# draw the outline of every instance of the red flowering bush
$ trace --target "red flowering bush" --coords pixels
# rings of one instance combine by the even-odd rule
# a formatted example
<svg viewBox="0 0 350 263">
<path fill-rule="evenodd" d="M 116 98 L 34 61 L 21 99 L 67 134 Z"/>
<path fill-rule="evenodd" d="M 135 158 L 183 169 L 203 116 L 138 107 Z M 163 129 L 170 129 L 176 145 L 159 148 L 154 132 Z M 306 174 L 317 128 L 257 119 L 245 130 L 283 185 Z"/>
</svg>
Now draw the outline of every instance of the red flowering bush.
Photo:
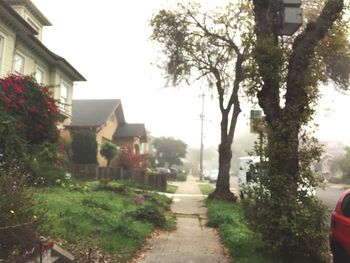
<svg viewBox="0 0 350 263">
<path fill-rule="evenodd" d="M 127 169 L 129 169 L 143 171 L 147 170 L 148 164 L 148 154 L 136 154 L 134 153 L 132 148 L 127 146 L 122 146 L 120 149 L 119 162 L 119 166 L 121 166 Z"/>
<path fill-rule="evenodd" d="M 38 84 L 32 76 L 21 76 L 13 75 L 0 80 L 0 108 L 11 116 L 15 118 L 17 131 L 21 132 L 29 144 L 41 144 L 46 141 L 53 143 L 58 141 L 59 135 L 56 124 L 59 120 L 59 112 L 55 101 L 49 89 Z"/>
</svg>

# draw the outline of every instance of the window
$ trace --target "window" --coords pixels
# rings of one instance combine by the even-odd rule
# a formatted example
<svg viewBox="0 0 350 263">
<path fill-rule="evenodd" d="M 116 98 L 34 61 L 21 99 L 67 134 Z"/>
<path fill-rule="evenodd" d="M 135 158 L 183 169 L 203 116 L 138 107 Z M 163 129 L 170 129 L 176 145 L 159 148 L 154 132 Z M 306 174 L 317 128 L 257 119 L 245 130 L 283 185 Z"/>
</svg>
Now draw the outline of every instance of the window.
<svg viewBox="0 0 350 263">
<path fill-rule="evenodd" d="M 35 76 L 36 81 L 40 84 L 43 84 L 44 80 L 44 71 L 40 68 L 37 65 L 36 69 Z"/>
<path fill-rule="evenodd" d="M 33 28 L 34 29 L 39 33 L 39 28 L 34 21 L 33 21 L 29 18 L 27 18 L 27 21 Z"/>
<path fill-rule="evenodd" d="M 68 85 L 66 83 L 62 82 L 61 81 L 60 90 L 60 104 L 61 102 L 60 106 L 62 110 L 66 112 L 68 109 Z"/>
<path fill-rule="evenodd" d="M 344 216 L 350 218 L 350 194 L 349 194 L 344 197 L 344 198 L 341 206 L 342 210 Z"/>
<path fill-rule="evenodd" d="M 13 62 L 14 73 L 19 74 L 23 74 L 24 72 L 24 66 L 25 60 L 24 56 L 23 56 L 18 53 L 16 53 L 14 57 L 14 64 Z"/>
<path fill-rule="evenodd" d="M 3 58 L 5 38 L 1 35 L 0 36 L 0 73 L 2 72 L 3 62 Z"/>
</svg>

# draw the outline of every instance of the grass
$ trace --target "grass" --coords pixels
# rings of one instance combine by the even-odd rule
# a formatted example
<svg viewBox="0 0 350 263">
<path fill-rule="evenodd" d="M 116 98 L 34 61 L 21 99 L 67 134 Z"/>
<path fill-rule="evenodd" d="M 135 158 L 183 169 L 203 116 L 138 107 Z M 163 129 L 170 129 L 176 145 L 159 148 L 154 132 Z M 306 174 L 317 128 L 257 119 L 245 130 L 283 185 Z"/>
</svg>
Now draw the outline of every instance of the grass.
<svg viewBox="0 0 350 263">
<path fill-rule="evenodd" d="M 207 200 L 208 210 L 208 226 L 215 227 L 220 229 L 220 236 L 224 244 L 228 249 L 235 263 L 281 263 L 280 261 L 269 258 L 264 252 L 263 241 L 250 230 L 242 217 L 239 204 L 228 203 L 214 200 Z"/>
<path fill-rule="evenodd" d="M 74 254 L 77 258 L 81 257 L 82 252 L 87 251 L 91 248 L 93 252 L 102 251 L 109 256 L 109 262 L 127 262 L 130 257 L 142 246 L 144 241 L 152 232 L 155 228 L 174 229 L 176 223 L 173 217 L 165 217 L 170 206 L 171 200 L 165 196 L 131 187 L 121 183 L 113 182 L 105 186 L 101 189 L 94 181 L 89 183 L 80 185 L 71 185 L 64 188 L 60 187 L 42 189 L 36 193 L 36 198 L 46 205 L 48 221 L 41 230 L 44 234 L 55 240 L 60 240 L 67 249 Z"/>
<path fill-rule="evenodd" d="M 208 195 L 214 191 L 215 190 L 213 186 L 207 183 L 198 183 L 198 186 L 203 195 Z"/>
<path fill-rule="evenodd" d="M 175 193 L 178 187 L 178 186 L 173 185 L 169 184 L 167 184 L 166 193 Z"/>
</svg>

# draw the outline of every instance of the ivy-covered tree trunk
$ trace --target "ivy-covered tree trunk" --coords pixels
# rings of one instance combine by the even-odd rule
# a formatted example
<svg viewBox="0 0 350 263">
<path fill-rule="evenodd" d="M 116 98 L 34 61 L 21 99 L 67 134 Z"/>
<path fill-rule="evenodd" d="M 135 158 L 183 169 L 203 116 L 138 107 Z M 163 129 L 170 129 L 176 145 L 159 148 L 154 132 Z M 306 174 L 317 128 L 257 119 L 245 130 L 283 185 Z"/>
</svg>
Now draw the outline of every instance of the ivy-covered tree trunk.
<svg viewBox="0 0 350 263">
<path fill-rule="evenodd" d="M 257 94 L 259 104 L 266 116 L 267 132 L 267 152 L 268 158 L 267 181 L 266 186 L 270 195 L 267 199 L 266 207 L 274 216 L 264 221 L 269 225 L 273 225 L 273 228 L 261 228 L 263 237 L 273 249 L 289 260 L 286 262 L 294 262 L 293 257 L 300 252 L 300 258 L 297 262 L 310 262 L 312 253 L 317 254 L 316 250 L 308 250 L 308 245 L 302 246 L 300 238 L 305 240 L 310 237 L 321 243 L 322 237 L 318 237 L 316 232 L 305 233 L 296 231 L 300 222 L 307 218 L 304 213 L 315 211 L 321 211 L 321 208 L 313 209 L 318 205 L 315 200 L 304 195 L 305 199 L 301 200 L 298 193 L 300 186 L 304 185 L 301 167 L 299 139 L 302 127 L 308 123 L 312 117 L 313 111 L 312 104 L 315 100 L 319 81 L 312 72 L 316 48 L 338 18 L 343 8 L 343 0 L 327 0 L 321 12 L 314 22 L 309 22 L 304 29 L 294 40 L 289 53 L 285 51 L 279 38 L 280 22 L 280 0 L 253 0 L 255 21 L 256 45 L 254 56 L 259 68 L 259 75 L 261 79 L 261 86 Z M 310 216 L 309 220 L 322 221 L 317 219 L 317 216 L 322 217 L 320 212 L 315 218 Z M 281 102 L 282 92 L 285 92 L 283 102 Z"/>
<path fill-rule="evenodd" d="M 308 24 L 305 30 L 296 38 L 292 47 L 292 52 L 289 58 L 286 85 L 285 105 L 282 109 L 280 105 L 280 95 L 281 85 L 285 85 L 281 82 L 282 64 L 282 54 L 280 44 L 278 40 L 279 22 L 278 16 L 279 12 L 279 1 L 275 0 L 266 1 L 264 0 L 254 0 L 257 43 L 257 47 L 255 55 L 263 81 L 263 85 L 258 94 L 259 104 L 265 113 L 268 127 L 268 151 L 270 166 L 269 174 L 276 174 L 283 176 L 291 177 L 291 181 L 296 181 L 296 177 L 299 171 L 298 149 L 299 147 L 299 133 L 302 125 L 306 124 L 310 117 L 312 111 L 310 108 L 310 95 L 307 90 L 309 88 L 305 81 L 310 64 L 311 59 L 314 54 L 317 44 L 323 39 L 325 35 L 339 15 L 343 7 L 343 0 L 337 0 L 328 1 L 316 21 Z"/>
</svg>

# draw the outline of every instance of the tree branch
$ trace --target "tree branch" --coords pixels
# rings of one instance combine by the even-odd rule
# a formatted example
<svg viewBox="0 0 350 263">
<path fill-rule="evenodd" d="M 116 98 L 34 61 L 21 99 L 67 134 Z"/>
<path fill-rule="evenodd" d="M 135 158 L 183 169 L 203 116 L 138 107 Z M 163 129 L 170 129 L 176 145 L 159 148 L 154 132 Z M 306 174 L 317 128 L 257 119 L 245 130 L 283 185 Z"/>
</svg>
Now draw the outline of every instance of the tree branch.
<svg viewBox="0 0 350 263">
<path fill-rule="evenodd" d="M 339 16 L 343 8 L 344 4 L 344 0 L 328 0 L 315 22 L 309 22 L 304 30 L 295 40 L 293 44 L 293 51 L 289 59 L 286 100 L 286 107 L 290 107 L 293 105 L 298 105 L 297 110 L 300 115 L 308 105 L 308 97 L 304 83 L 306 72 L 310 63 L 311 58 L 315 52 L 315 48 L 321 39 L 323 39 L 332 26 L 335 21 Z"/>
</svg>

